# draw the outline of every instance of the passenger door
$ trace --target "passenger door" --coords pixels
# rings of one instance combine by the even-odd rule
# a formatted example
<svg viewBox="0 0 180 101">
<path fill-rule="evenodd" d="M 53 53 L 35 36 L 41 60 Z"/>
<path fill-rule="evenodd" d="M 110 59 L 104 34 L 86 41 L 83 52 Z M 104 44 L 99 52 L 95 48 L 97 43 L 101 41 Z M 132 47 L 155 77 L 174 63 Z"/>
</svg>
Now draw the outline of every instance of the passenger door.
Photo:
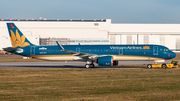
<svg viewBox="0 0 180 101">
<path fill-rule="evenodd" d="M 123 55 L 123 49 L 119 49 L 119 55 Z"/>
<path fill-rule="evenodd" d="M 154 46 L 153 49 L 153 55 L 158 55 L 158 46 Z"/>
<path fill-rule="evenodd" d="M 80 54 L 80 48 L 78 48 L 80 47 L 76 48 L 76 52 L 79 52 Z"/>
<path fill-rule="evenodd" d="M 35 46 L 31 46 L 30 53 L 31 55 L 35 55 Z"/>
</svg>

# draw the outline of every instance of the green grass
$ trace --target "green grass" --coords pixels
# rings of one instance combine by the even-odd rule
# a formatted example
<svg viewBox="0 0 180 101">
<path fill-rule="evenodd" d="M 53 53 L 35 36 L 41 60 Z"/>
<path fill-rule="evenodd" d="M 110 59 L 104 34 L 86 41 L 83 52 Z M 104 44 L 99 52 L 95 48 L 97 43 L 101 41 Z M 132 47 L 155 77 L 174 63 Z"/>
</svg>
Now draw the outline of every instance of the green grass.
<svg viewBox="0 0 180 101">
<path fill-rule="evenodd" d="M 152 101 L 163 100 L 167 101 L 172 100 L 180 100 L 180 69 L 0 69 L 0 97 L 1 101 L 13 100 L 18 101 L 22 101 L 26 100 L 31 101 L 38 100 L 43 101 L 68 100 L 77 101 L 75 100 L 86 101 L 92 101 L 96 100 L 97 101 L 102 100 L 109 101 L 136 100 L 145 101 L 143 100 Z"/>
</svg>

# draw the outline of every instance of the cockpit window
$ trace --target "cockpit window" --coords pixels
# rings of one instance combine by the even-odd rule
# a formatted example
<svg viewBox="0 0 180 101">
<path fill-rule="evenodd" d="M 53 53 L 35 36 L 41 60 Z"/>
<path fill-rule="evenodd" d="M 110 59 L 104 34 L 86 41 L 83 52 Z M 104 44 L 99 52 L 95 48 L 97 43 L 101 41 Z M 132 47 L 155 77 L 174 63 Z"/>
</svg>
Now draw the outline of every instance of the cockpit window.
<svg viewBox="0 0 180 101">
<path fill-rule="evenodd" d="M 171 51 L 168 49 L 163 49 L 163 51 Z"/>
</svg>

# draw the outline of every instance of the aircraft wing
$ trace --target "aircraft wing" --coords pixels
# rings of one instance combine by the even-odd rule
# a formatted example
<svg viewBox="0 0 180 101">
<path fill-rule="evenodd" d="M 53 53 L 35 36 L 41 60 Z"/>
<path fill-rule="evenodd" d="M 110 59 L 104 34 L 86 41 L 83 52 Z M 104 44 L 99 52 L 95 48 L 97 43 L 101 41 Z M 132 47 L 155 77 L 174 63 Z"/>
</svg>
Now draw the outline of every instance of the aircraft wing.
<svg viewBox="0 0 180 101">
<path fill-rule="evenodd" d="M 98 56 L 95 54 L 91 54 L 78 52 L 74 52 L 65 50 L 62 46 L 63 45 L 60 45 L 56 40 L 56 42 L 58 45 L 62 50 L 61 51 L 69 53 L 73 54 L 71 55 L 79 56 L 85 59 L 89 59 L 90 57 L 90 59 Z"/>
<path fill-rule="evenodd" d="M 73 52 L 64 50 L 60 50 L 64 52 L 71 53 L 73 55 L 82 57 L 83 58 L 88 59 L 89 57 L 93 57 L 98 55 L 92 54 L 83 53 L 77 52 Z"/>
</svg>

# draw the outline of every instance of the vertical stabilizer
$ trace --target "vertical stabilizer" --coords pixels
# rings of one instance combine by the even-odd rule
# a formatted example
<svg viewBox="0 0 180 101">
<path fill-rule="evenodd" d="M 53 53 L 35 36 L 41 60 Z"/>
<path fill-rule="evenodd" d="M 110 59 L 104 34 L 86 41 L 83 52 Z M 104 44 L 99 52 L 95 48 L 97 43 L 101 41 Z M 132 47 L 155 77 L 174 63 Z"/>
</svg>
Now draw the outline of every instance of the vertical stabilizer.
<svg viewBox="0 0 180 101">
<path fill-rule="evenodd" d="M 11 42 L 13 48 L 18 47 L 24 47 L 28 46 L 33 45 L 23 34 L 16 26 L 14 23 L 7 23 L 8 30 Z"/>
</svg>

